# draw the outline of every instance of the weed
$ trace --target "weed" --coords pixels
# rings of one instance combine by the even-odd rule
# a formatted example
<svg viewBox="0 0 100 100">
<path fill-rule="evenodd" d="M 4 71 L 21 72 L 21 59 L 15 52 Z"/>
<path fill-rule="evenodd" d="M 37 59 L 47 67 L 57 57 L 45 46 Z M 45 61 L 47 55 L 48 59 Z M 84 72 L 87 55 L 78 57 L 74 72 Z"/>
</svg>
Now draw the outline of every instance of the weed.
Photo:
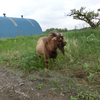
<svg viewBox="0 0 100 100">
<path fill-rule="evenodd" d="M 49 90 L 53 91 L 58 90 L 56 88 L 52 88 Z"/>
<path fill-rule="evenodd" d="M 32 78 L 34 77 L 29 77 L 31 78 L 27 78 L 31 81 L 36 81 L 38 79 L 36 77 Z"/>
<path fill-rule="evenodd" d="M 52 77 L 52 71 L 47 71 L 46 67 L 44 70 L 40 69 L 39 70 L 39 75 L 42 77 Z"/>
<path fill-rule="evenodd" d="M 31 81 L 35 80 L 31 77 L 31 78 L 28 79 Z"/>
<path fill-rule="evenodd" d="M 95 93 L 90 93 L 88 90 L 83 92 L 81 91 L 82 92 L 78 93 L 79 94 L 75 97 L 84 99 L 89 100 L 94 100 L 99 96 L 97 91 L 93 92 Z"/>
<path fill-rule="evenodd" d="M 51 85 L 54 87 L 59 85 L 59 80 L 56 80 L 55 78 L 55 80 L 51 82 Z"/>
<path fill-rule="evenodd" d="M 93 73 L 89 73 L 89 76 L 87 77 L 89 82 L 92 83 L 96 82 L 95 81 L 93 77 L 95 74 Z"/>
<path fill-rule="evenodd" d="M 72 96 L 71 95 L 70 100 L 77 100 L 77 98 L 75 98 Z"/>
<path fill-rule="evenodd" d="M 40 84 L 34 88 L 38 89 L 41 89 L 43 86 L 42 82 L 41 84 Z"/>
</svg>

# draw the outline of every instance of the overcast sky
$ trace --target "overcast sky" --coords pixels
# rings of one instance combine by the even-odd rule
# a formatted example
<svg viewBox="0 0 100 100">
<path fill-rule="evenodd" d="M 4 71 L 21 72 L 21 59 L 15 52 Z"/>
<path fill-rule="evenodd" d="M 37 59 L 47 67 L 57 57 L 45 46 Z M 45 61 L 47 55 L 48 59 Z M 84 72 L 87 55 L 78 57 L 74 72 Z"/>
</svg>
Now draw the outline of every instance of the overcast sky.
<svg viewBox="0 0 100 100">
<path fill-rule="evenodd" d="M 88 11 L 89 9 L 92 10 L 98 11 L 97 10 L 99 7 L 100 9 L 100 0 L 2 0 L 0 3 L 0 16 L 3 16 L 3 13 L 6 13 L 6 17 L 16 17 L 20 18 L 21 14 L 22 16 L 23 14 L 24 18 L 28 18 L 35 19 L 40 25 L 43 31 L 47 30 L 45 29 L 54 28 L 61 28 L 74 29 L 76 25 L 76 28 L 79 28 L 88 26 L 88 24 L 87 24 L 83 21 L 76 20 L 71 17 L 66 16 L 64 16 L 70 12 L 70 9 L 80 9 L 82 7 L 86 7 Z"/>
</svg>

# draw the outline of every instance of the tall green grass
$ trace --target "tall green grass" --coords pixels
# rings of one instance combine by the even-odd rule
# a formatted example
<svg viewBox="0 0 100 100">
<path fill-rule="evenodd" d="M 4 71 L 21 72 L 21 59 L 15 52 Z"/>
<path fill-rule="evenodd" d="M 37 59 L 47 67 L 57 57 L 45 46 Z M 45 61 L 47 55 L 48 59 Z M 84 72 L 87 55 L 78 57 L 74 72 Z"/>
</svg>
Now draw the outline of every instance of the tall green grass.
<svg viewBox="0 0 100 100">
<path fill-rule="evenodd" d="M 67 43 L 67 44 L 65 47 L 65 56 L 63 56 L 61 52 L 58 49 L 58 56 L 56 60 L 56 65 L 51 58 L 50 62 L 49 60 L 49 69 L 54 68 L 62 69 L 65 68 L 70 69 L 71 73 L 72 73 L 78 77 L 82 77 L 86 76 L 87 80 L 91 78 L 92 79 L 88 81 L 94 82 L 93 81 L 98 79 L 100 74 L 99 75 L 100 69 L 100 30 L 96 29 L 97 30 L 88 29 L 90 30 L 76 31 L 69 31 L 66 33 L 64 33 L 64 38 L 66 39 Z M 36 51 L 36 45 L 39 38 L 43 36 L 47 36 L 50 35 L 46 33 L 41 35 L 28 36 L 14 37 L 15 38 L 0 39 L 0 64 L 3 66 L 15 68 L 24 70 L 25 72 L 29 72 L 43 68 L 45 68 L 44 58 L 39 59 L 37 54 Z M 97 77 L 94 76 L 97 75 Z"/>
<path fill-rule="evenodd" d="M 99 83 L 100 85 L 100 78 L 99 80 L 100 76 L 100 30 L 94 30 L 90 29 L 92 30 L 78 31 L 72 31 L 66 34 L 65 33 L 66 40 L 67 38 L 68 43 L 65 49 L 66 49 L 66 57 L 65 55 L 66 63 L 66 67 L 70 69 L 74 76 L 78 77 L 79 78 L 84 78 L 90 82 L 91 83 Z"/>
<path fill-rule="evenodd" d="M 18 67 L 24 70 L 25 71 L 30 71 L 34 69 L 38 69 L 38 65 L 39 61 L 38 63 L 39 60 L 38 57 L 36 53 L 35 46 L 36 48 L 37 40 L 42 36 L 44 36 L 44 34 L 41 35 L 27 36 L 16 37 L 14 38 L 0 39 L 0 63 L 6 66 L 17 68 Z M 37 65 L 36 63 L 37 61 Z M 36 64 L 37 66 L 35 66 Z"/>
<path fill-rule="evenodd" d="M 77 62 L 82 63 L 83 66 L 84 63 L 89 65 L 93 67 L 94 65 L 99 67 L 100 51 L 100 31 L 98 30 L 85 30 L 87 31 L 83 31 L 71 32 L 64 37 L 67 37 L 68 39 L 68 44 L 66 48 L 67 49 L 66 52 L 70 60 L 73 59 L 72 62 L 77 63 Z"/>
</svg>

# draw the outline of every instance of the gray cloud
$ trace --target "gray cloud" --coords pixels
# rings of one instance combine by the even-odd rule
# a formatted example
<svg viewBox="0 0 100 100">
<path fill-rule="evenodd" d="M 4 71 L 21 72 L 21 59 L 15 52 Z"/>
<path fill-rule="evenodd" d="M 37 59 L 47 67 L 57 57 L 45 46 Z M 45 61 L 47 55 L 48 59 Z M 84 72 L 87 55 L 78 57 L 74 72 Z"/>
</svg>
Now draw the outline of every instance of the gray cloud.
<svg viewBox="0 0 100 100">
<path fill-rule="evenodd" d="M 9 0 L 9 3 L 8 0 L 3 0 L 1 4 L 0 2 L 0 10 L 1 10 L 0 14 L 1 16 L 3 12 L 7 13 L 7 16 L 14 17 L 20 17 L 21 14 L 25 15 L 24 16 L 24 18 L 30 18 L 35 19 L 38 23 L 39 21 L 40 26 L 42 27 L 43 31 L 49 28 L 53 28 L 51 27 L 58 28 L 66 28 L 71 29 L 75 28 L 76 25 L 79 29 L 80 26 L 83 27 L 87 25 L 85 22 L 77 20 L 73 20 L 73 18 L 72 17 L 68 17 L 64 15 L 67 14 L 70 12 L 70 9 L 75 9 L 73 8 L 80 9 L 81 6 L 82 8 L 82 6 L 87 8 L 88 9 L 96 10 L 96 9 L 100 8 L 100 1 L 98 0 L 19 0 L 15 1 L 13 0 Z M 5 4 L 6 1 L 6 6 Z M 5 6 L 7 7 L 4 7 Z"/>
</svg>

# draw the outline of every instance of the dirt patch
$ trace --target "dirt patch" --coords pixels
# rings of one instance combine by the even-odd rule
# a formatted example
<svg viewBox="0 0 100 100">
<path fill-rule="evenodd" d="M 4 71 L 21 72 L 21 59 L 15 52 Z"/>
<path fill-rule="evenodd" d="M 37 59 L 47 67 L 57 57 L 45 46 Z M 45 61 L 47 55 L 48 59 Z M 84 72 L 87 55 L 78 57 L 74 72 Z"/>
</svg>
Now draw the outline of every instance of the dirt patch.
<svg viewBox="0 0 100 100">
<path fill-rule="evenodd" d="M 0 67 L 0 100 L 71 100 L 69 99 L 76 100 L 83 100 L 81 96 L 82 95 L 86 96 L 83 94 L 79 95 L 80 91 L 84 93 L 85 93 L 85 91 L 84 86 L 80 85 L 82 83 L 76 78 L 71 78 L 65 74 L 61 72 L 63 71 L 53 71 L 47 72 L 43 70 L 32 73 L 26 75 L 22 72 L 17 70 L 18 71 L 14 71 L 10 70 L 7 68 Z M 91 89 L 91 91 L 96 91 L 96 89 Z M 78 96 L 79 96 L 78 99 L 76 99 L 74 98 Z M 93 98 L 98 98 L 98 96 L 97 96 Z M 91 93 L 91 95 L 95 92 Z M 87 89 L 88 85 L 86 88 Z M 85 96 L 84 98 L 86 98 Z M 89 96 L 89 93 L 88 94 Z"/>
<path fill-rule="evenodd" d="M 60 99 L 67 100 L 63 98 L 68 98 L 63 96 L 65 95 L 63 94 L 56 94 L 56 95 L 52 93 L 53 92 L 49 90 L 50 86 L 46 84 L 50 81 L 49 80 L 51 77 L 47 75 L 47 77 L 45 74 L 45 78 L 41 77 L 40 76 L 41 74 L 42 77 L 41 73 L 38 76 L 39 73 L 37 72 L 33 74 L 27 75 L 27 77 L 25 76 L 24 78 L 24 74 L 21 72 L 15 71 L 11 71 L 6 68 L 0 67 L 0 100 L 62 100 Z M 43 84 L 43 87 L 42 85 L 39 89 L 39 84 Z"/>
</svg>

